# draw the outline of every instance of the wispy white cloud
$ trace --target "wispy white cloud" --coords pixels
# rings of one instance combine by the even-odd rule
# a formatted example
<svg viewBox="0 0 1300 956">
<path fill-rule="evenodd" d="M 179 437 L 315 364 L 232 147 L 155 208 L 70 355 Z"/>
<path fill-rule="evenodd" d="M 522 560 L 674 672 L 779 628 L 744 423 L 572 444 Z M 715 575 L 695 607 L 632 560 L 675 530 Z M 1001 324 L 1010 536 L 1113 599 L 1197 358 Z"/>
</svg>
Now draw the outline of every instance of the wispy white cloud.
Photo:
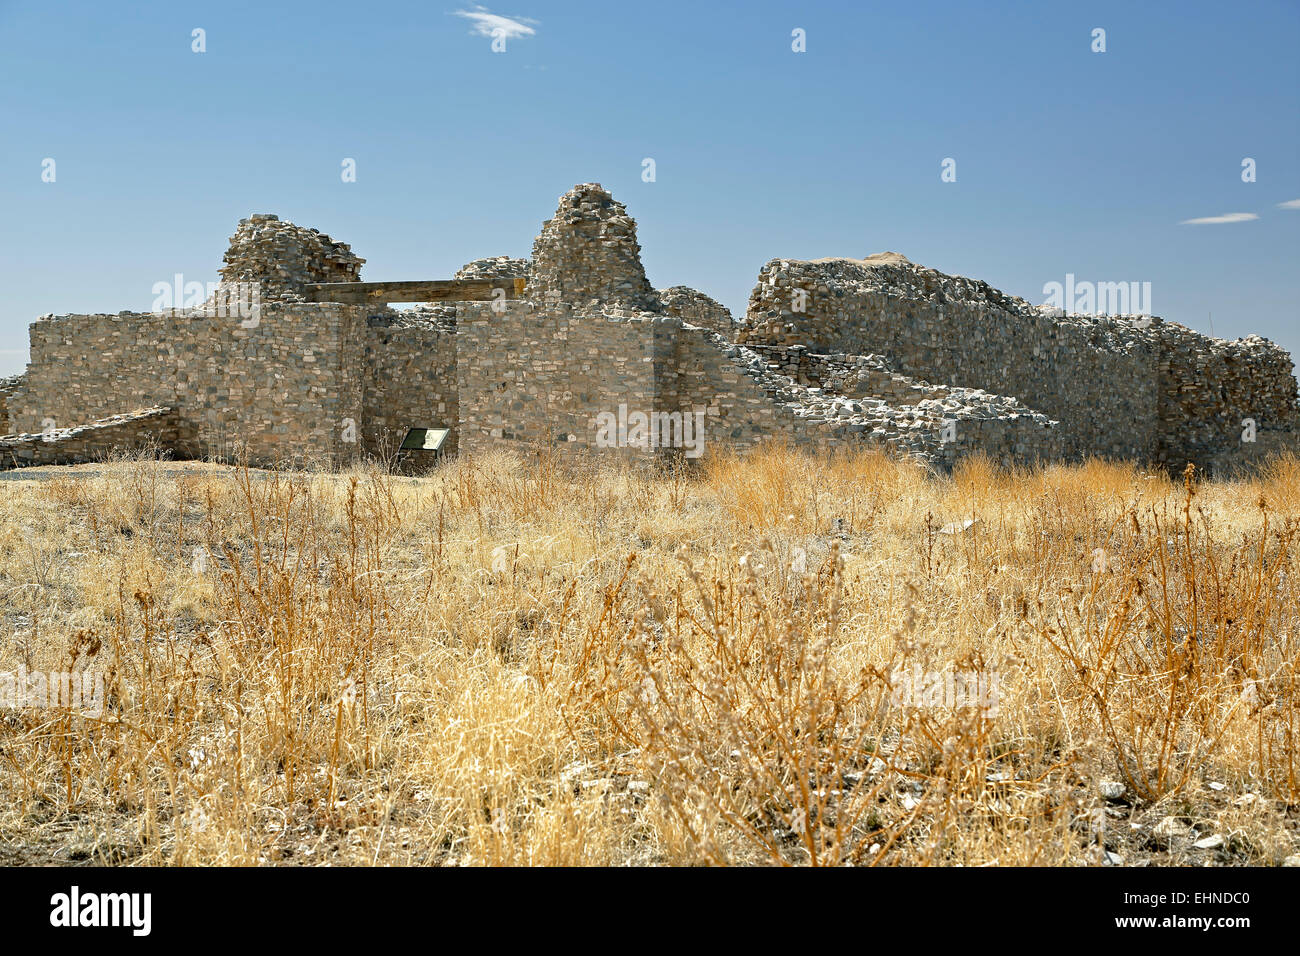
<svg viewBox="0 0 1300 956">
<path fill-rule="evenodd" d="M 1300 199 L 1294 199 L 1277 204 L 1277 207 L 1283 209 L 1300 209 Z"/>
<path fill-rule="evenodd" d="M 488 37 L 501 37 L 509 39 L 535 35 L 536 31 L 531 24 L 538 24 L 537 20 L 521 17 L 507 17 L 491 13 L 486 7 L 476 6 L 471 10 L 457 10 L 452 14 L 470 20 L 473 34 Z"/>
<path fill-rule="evenodd" d="M 1218 216 L 1214 216 L 1190 219 L 1182 221 L 1180 224 L 1220 224 L 1242 222 L 1254 220 L 1259 218 L 1257 214 L 1251 213 L 1228 213 Z"/>
</svg>

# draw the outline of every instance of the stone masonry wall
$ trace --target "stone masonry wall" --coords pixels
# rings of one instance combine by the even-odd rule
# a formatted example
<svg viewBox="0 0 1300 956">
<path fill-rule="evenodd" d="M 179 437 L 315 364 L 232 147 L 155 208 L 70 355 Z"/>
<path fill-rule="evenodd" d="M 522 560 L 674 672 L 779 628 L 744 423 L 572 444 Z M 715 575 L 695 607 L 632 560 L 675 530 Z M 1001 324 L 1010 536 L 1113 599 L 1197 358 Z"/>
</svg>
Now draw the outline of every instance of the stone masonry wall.
<svg viewBox="0 0 1300 956">
<path fill-rule="evenodd" d="M 461 451 L 475 455 L 493 447 L 509 447 L 527 453 L 549 448 L 562 453 L 581 451 L 649 459 L 675 453 L 671 450 L 625 444 L 611 448 L 599 443 L 598 415 L 640 412 L 678 413 L 705 412 L 702 439 L 709 454 L 723 447 L 745 448 L 782 432 L 793 441 L 801 438 L 794 417 L 731 363 L 704 329 L 684 329 L 678 318 L 625 311 L 586 312 L 511 302 L 506 314 L 495 313 L 483 303 L 460 305 L 457 330 L 458 384 L 461 397 Z"/>
<path fill-rule="evenodd" d="M 1096 455 L 1151 461 L 1179 471 L 1188 460 L 1203 466 L 1258 459 L 1261 447 L 1300 449 L 1300 411 L 1290 354 L 1257 335 L 1229 343 L 1153 317 L 1060 315 L 1007 295 L 984 283 L 917 266 L 896 254 L 888 253 L 866 259 L 772 260 L 762 270 L 750 300 L 748 325 L 737 337 L 749 345 L 788 348 L 800 343 L 814 351 L 880 353 L 893 369 L 938 383 L 986 387 L 1011 396 L 1061 422 L 1066 458 Z M 1242 442 L 1244 419 L 1256 422 L 1257 442 Z M 893 394 L 879 381 L 882 396 Z"/>
<path fill-rule="evenodd" d="M 485 304 L 462 305 L 457 332 L 461 451 L 472 454 L 504 446 L 529 454 L 548 447 L 562 453 L 580 450 L 645 458 L 743 451 L 777 440 L 811 450 L 872 446 L 948 466 L 966 454 L 979 450 L 1004 463 L 1059 459 L 1062 450 L 1057 424 L 1011 400 L 963 389 L 912 385 L 911 407 L 891 407 L 879 399 L 854 401 L 799 384 L 771 370 L 765 358 L 706 329 L 684 325 L 675 317 L 609 310 L 595 313 L 533 308 L 530 303 L 512 303 L 506 314 L 493 313 Z M 609 447 L 598 442 L 598 415 L 616 415 L 630 412 L 678 414 L 703 413 L 702 431 L 691 437 L 691 448 Z M 956 435 L 944 438 L 944 422 L 956 422 Z"/>
<path fill-rule="evenodd" d="M 1259 459 L 1268 449 L 1300 451 L 1300 407 L 1289 353 L 1257 335 L 1231 342 L 1205 336 L 1171 322 L 1155 329 L 1160 346 L 1160 434 L 1156 458 L 1177 471 L 1188 461 L 1223 471 Z"/>
<path fill-rule="evenodd" d="M 57 427 L 88 423 L 133 408 L 155 405 L 172 406 L 194 431 L 199 455 L 227 457 L 244 443 L 251 458 L 262 463 L 302 457 L 335 462 L 355 455 L 359 449 L 342 441 L 344 418 L 361 421 L 362 362 L 355 356 L 366 307 L 327 303 L 266 303 L 255 327 L 247 328 L 238 319 L 179 313 L 132 313 L 46 317 L 30 326 L 32 365 L 11 403 L 14 430 L 40 433 L 51 418 Z"/>
<path fill-rule="evenodd" d="M 598 416 L 619 411 L 676 414 L 703 412 L 704 444 L 710 452 L 747 449 L 777 439 L 814 450 L 869 444 L 948 465 L 964 454 L 981 450 L 1004 462 L 1060 457 L 1064 437 L 1058 423 L 1012 399 L 967 388 L 933 386 L 893 375 L 881 358 L 870 361 L 819 358 L 818 384 L 794 379 L 765 357 L 727 340 L 735 325 L 723 307 L 702 294 L 680 286 L 652 296 L 640 264 L 634 223 L 602 188 L 588 183 L 567 193 L 535 244 L 527 301 L 498 314 L 479 303 L 458 304 L 456 345 L 462 450 L 471 453 L 490 447 L 585 449 L 596 447 Z M 892 405 L 876 397 L 855 400 L 835 391 L 851 379 L 853 389 L 884 381 L 910 404 Z M 672 450 L 621 448 L 630 455 L 673 454 Z"/>
<path fill-rule="evenodd" d="M 621 403 L 632 409 L 658 409 L 655 374 L 655 321 L 675 322 L 671 319 L 635 318 L 558 308 L 536 309 L 529 301 L 510 301 L 504 314 L 492 311 L 490 302 L 458 304 L 456 340 L 458 389 L 460 397 L 460 452 L 476 454 L 498 445 L 528 451 L 555 449 L 561 453 L 597 447 L 596 415 L 605 410 L 616 414 Z M 622 448 L 621 453 L 635 456 L 641 453 L 637 448 Z"/>
<path fill-rule="evenodd" d="M 1229 471 L 1300 443 L 1300 407 L 1289 354 L 1257 336 L 1227 343 L 1154 318 L 1056 315 L 974 280 L 945 275 L 889 253 L 864 259 L 773 260 L 763 267 L 743 324 L 705 294 L 682 286 L 655 292 L 644 275 L 634 220 L 599 184 L 582 184 L 567 192 L 535 241 L 531 260 L 496 257 L 469 262 L 456 277 L 527 276 L 527 297 L 496 313 L 489 302 L 456 302 L 400 311 L 301 301 L 305 283 L 359 280 L 362 261 L 329 236 L 260 214 L 241 221 L 227 253 L 222 282 L 258 282 L 262 309 L 253 315 L 226 318 L 218 311 L 44 317 L 31 327 L 31 363 L 26 377 L 0 381 L 0 431 L 24 432 L 6 446 L 15 463 L 91 455 L 152 432 L 172 442 L 177 454 L 228 458 L 245 448 L 255 465 L 304 459 L 337 464 L 366 454 L 390 457 L 410 427 L 452 427 L 446 452 L 478 453 L 491 448 L 590 450 L 648 460 L 689 450 L 636 444 L 631 415 L 704 416 L 697 451 L 742 451 L 776 440 L 815 451 L 874 446 L 943 467 L 977 451 L 1005 465 L 1099 455 Z"/>
</svg>

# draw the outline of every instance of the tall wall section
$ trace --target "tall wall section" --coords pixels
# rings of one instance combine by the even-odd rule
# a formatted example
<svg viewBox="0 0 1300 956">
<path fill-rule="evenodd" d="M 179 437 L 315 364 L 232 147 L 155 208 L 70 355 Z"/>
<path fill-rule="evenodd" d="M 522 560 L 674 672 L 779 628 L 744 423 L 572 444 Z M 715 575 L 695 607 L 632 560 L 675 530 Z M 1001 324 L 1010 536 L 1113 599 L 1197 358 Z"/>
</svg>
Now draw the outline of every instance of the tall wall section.
<svg viewBox="0 0 1300 956">
<path fill-rule="evenodd" d="M 300 458 L 335 461 L 355 456 L 358 444 L 344 441 L 344 419 L 362 421 L 363 364 L 357 357 L 366 308 L 339 304 L 264 303 L 256 321 L 184 313 L 136 313 L 48 316 L 30 326 L 31 361 L 25 380 L 10 401 L 14 431 L 41 432 L 51 420 L 59 428 L 96 421 L 137 408 L 155 405 L 173 407 L 196 437 L 198 455 L 227 457 L 243 443 L 254 461 L 269 462 Z"/>
<path fill-rule="evenodd" d="M 662 306 L 642 267 L 635 223 L 622 203 L 617 202 L 599 183 L 578 184 L 561 197 L 554 217 L 546 221 L 534 243 L 528 297 L 540 304 L 564 304 L 576 308 L 611 306 L 639 311 L 662 312 Z"/>
<path fill-rule="evenodd" d="M 598 448 L 597 416 L 604 411 L 617 415 L 620 404 L 632 410 L 655 410 L 672 400 L 661 393 L 656 374 L 656 353 L 664 350 L 662 333 L 656 342 L 656 325 L 678 322 L 672 318 L 569 309 L 563 306 L 537 308 L 529 301 L 511 301 L 500 314 L 484 303 L 458 304 L 456 340 L 460 435 L 459 450 L 473 455 L 497 446 L 526 450 L 554 449 L 560 452 Z M 622 453 L 639 456 L 638 448 L 623 446 Z"/>
</svg>

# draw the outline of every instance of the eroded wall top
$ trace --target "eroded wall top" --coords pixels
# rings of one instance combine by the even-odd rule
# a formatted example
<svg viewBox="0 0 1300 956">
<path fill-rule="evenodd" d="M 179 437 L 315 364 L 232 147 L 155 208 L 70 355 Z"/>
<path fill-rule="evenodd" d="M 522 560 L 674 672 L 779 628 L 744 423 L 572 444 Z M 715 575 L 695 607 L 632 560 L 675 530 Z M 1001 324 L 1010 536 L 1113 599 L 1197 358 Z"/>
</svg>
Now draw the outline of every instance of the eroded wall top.
<svg viewBox="0 0 1300 956">
<path fill-rule="evenodd" d="M 594 304 L 627 308 L 638 311 L 661 312 L 662 306 L 644 272 L 635 224 L 622 203 L 617 202 L 599 183 L 578 184 L 562 196 L 554 217 L 546 221 L 534 243 L 528 297 L 541 304 L 558 303 L 587 308 Z"/>
<path fill-rule="evenodd" d="M 225 267 L 219 270 L 223 283 L 242 282 L 260 282 L 260 295 L 265 300 L 297 295 L 304 285 L 314 283 L 359 281 L 361 267 L 365 260 L 356 256 L 347 243 L 339 242 L 315 229 L 299 226 L 270 214 L 256 214 L 240 221 L 224 257 Z"/>
<path fill-rule="evenodd" d="M 707 328 L 728 338 L 732 337 L 735 327 L 734 317 L 726 307 L 706 294 L 686 286 L 675 286 L 657 291 L 665 312 L 691 324 Z"/>
<path fill-rule="evenodd" d="M 473 260 L 462 267 L 454 274 L 453 279 L 474 279 L 516 277 L 528 277 L 532 265 L 529 259 L 511 257 L 503 255 Z"/>
</svg>

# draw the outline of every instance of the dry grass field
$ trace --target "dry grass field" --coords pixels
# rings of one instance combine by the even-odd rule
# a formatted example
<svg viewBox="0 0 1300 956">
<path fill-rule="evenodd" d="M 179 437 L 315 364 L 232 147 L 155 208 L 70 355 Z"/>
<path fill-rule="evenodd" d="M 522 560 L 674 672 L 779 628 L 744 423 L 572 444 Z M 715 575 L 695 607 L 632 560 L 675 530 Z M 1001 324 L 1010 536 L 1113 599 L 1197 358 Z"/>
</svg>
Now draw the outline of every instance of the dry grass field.
<svg viewBox="0 0 1300 956">
<path fill-rule="evenodd" d="M 0 500 L 0 672 L 90 672 L 104 676 L 102 707 L 10 708 L 0 712 L 0 863 L 575 865 L 1275 865 L 1300 862 L 1300 461 L 1280 460 L 1255 480 L 1201 483 L 1110 463 L 1006 473 L 974 459 L 946 478 L 872 454 L 818 461 L 775 449 L 687 474 L 495 458 L 453 462 L 422 478 L 395 477 L 376 467 L 340 474 L 277 472 L 138 459 L 5 477 Z"/>
</svg>

